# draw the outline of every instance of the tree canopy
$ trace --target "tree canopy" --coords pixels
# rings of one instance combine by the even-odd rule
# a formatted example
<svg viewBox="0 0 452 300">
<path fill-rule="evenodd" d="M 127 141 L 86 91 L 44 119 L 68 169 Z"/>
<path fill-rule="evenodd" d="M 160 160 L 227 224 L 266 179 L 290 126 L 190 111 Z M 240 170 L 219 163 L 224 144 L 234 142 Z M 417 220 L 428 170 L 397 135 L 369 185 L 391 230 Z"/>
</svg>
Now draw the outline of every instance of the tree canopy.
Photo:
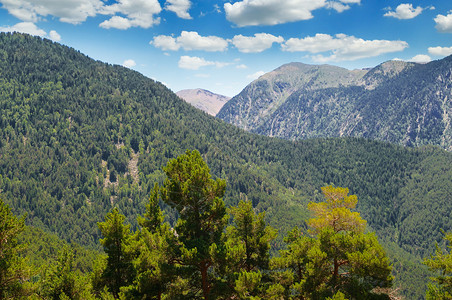
<svg viewBox="0 0 452 300">
<path fill-rule="evenodd" d="M 286 289 L 285 296 L 295 294 L 302 299 L 322 299 L 335 295 L 340 292 L 349 297 L 356 299 L 370 299 L 375 296 L 374 288 L 390 288 L 393 280 L 391 274 L 392 268 L 388 258 L 383 248 L 378 241 L 375 234 L 365 232 L 365 221 L 360 217 L 359 213 L 350 211 L 357 205 L 357 196 L 348 194 L 348 189 L 329 186 L 321 188 L 326 201 L 318 203 L 310 203 L 309 207 L 315 216 L 308 221 L 312 235 L 307 237 L 296 228 L 289 232 L 286 238 L 288 249 L 280 252 L 280 257 L 274 258 L 273 267 L 280 270 L 278 276 L 286 279 L 278 284 Z"/>
</svg>

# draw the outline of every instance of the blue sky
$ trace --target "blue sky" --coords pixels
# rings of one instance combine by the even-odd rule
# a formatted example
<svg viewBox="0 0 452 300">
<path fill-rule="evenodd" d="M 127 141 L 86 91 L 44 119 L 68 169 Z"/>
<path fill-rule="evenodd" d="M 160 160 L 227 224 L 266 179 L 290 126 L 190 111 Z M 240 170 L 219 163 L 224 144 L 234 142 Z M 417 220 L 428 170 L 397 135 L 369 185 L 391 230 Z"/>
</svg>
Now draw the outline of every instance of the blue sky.
<svg viewBox="0 0 452 300">
<path fill-rule="evenodd" d="M 174 91 L 191 88 L 202 88 L 228 96 L 235 96 L 249 83 L 260 75 L 289 62 L 301 62 L 309 64 L 332 64 L 350 69 L 372 67 L 391 59 L 424 62 L 441 58 L 452 54 L 452 0 L 397 1 L 389 0 L 230 0 L 226 1 L 202 0 L 0 0 L 0 31 L 19 31 L 48 38 L 74 48 L 95 59 L 114 64 L 124 65 L 165 84 Z"/>
</svg>

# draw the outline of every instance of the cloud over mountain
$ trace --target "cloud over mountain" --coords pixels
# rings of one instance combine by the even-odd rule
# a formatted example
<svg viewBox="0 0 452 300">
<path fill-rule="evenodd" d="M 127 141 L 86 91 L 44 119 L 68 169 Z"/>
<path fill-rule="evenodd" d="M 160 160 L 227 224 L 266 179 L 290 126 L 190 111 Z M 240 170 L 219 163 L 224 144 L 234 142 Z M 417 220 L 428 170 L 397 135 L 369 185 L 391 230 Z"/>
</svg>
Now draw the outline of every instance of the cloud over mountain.
<svg viewBox="0 0 452 300">
<path fill-rule="evenodd" d="M 335 61 L 354 60 L 362 58 L 377 56 L 380 54 L 401 51 L 409 45 L 403 41 L 377 40 L 366 40 L 343 34 L 337 34 L 334 36 L 327 34 L 316 34 L 315 36 L 302 38 L 292 38 L 288 40 L 281 46 L 284 51 L 295 52 L 309 52 L 314 54 L 328 52 L 328 55 L 319 54 L 312 57 L 314 61 L 321 62 Z"/>
</svg>

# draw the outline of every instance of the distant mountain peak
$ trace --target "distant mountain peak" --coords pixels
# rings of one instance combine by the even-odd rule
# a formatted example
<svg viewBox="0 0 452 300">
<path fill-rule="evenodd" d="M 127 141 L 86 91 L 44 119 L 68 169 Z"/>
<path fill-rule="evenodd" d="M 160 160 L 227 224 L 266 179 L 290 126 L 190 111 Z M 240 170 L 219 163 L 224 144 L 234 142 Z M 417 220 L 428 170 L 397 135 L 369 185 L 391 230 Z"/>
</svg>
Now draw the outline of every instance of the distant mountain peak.
<svg viewBox="0 0 452 300">
<path fill-rule="evenodd" d="M 229 101 L 232 98 L 222 95 L 220 95 L 204 89 L 196 88 L 198 89 L 187 89 L 179 91 L 176 94 L 181 98 L 192 105 L 199 109 L 200 109 L 213 116 L 215 116 L 225 103 Z"/>
<path fill-rule="evenodd" d="M 287 99 L 290 95 L 299 90 L 313 90 L 343 86 L 357 85 L 368 71 L 362 70 L 352 70 L 330 65 L 312 65 L 296 62 L 291 63 L 285 64 L 270 72 L 263 75 L 251 83 L 238 95 L 232 98 L 220 111 L 216 116 L 226 121 L 247 130 L 251 130 L 258 127 L 266 122 L 267 118 L 281 106 Z"/>
<path fill-rule="evenodd" d="M 424 64 L 395 60 L 387 61 L 373 68 L 351 70 L 329 65 L 308 65 L 301 63 L 291 63 L 283 65 L 249 84 L 241 93 L 230 100 L 218 113 L 217 117 L 244 129 L 261 134 L 294 140 L 316 137 L 357 136 L 383 140 L 408 146 L 435 144 L 452 152 L 452 103 L 450 99 L 450 84 L 452 76 L 452 55 L 443 59 Z"/>
</svg>

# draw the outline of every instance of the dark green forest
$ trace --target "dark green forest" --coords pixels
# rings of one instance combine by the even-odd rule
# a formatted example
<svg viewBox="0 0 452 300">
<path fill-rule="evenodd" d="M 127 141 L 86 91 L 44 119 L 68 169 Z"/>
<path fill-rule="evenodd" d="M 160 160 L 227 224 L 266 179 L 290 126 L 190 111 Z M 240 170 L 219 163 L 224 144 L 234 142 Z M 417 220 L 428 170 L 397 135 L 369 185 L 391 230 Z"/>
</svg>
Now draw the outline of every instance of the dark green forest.
<svg viewBox="0 0 452 300">
<path fill-rule="evenodd" d="M 75 50 L 47 40 L 26 35 L 0 33 L 0 195 L 16 215 L 23 217 L 29 233 L 22 239 L 31 245 L 39 244 L 38 240 L 51 240 L 60 245 L 70 243 L 80 252 L 86 251 L 86 261 L 76 262 L 85 272 L 93 269 L 88 257 L 96 257 L 103 248 L 99 241 L 103 236 L 97 225 L 115 206 L 134 232 L 140 228 L 137 217 L 144 214 L 155 184 L 163 185 L 166 175 L 162 168 L 171 159 L 183 154 L 188 149 L 196 149 L 210 168 L 213 178 L 226 179 L 224 198 L 226 207 L 236 206 L 240 201 L 249 201 L 255 213 L 265 212 L 265 221 L 278 231 L 278 236 L 270 243 L 272 255 L 288 246 L 283 238 L 297 225 L 302 233 L 308 230 L 307 221 L 311 216 L 307 203 L 323 201 L 321 187 L 330 185 L 346 187 L 360 199 L 356 209 L 367 222 L 369 231 L 375 231 L 393 264 L 394 286 L 409 299 L 420 299 L 424 297 L 429 274 L 426 266 L 421 264 L 422 259 L 435 251 L 435 244 L 445 247 L 442 230 L 451 231 L 452 191 L 452 154 L 434 146 L 410 148 L 359 138 L 341 138 L 315 139 L 293 142 L 251 134 L 209 116 L 185 103 L 163 85 L 129 69 L 93 60 Z M 168 226 L 175 226 L 180 216 L 178 209 L 160 200 Z M 44 260 L 54 258 L 43 256 L 29 257 L 37 266 Z"/>
</svg>

